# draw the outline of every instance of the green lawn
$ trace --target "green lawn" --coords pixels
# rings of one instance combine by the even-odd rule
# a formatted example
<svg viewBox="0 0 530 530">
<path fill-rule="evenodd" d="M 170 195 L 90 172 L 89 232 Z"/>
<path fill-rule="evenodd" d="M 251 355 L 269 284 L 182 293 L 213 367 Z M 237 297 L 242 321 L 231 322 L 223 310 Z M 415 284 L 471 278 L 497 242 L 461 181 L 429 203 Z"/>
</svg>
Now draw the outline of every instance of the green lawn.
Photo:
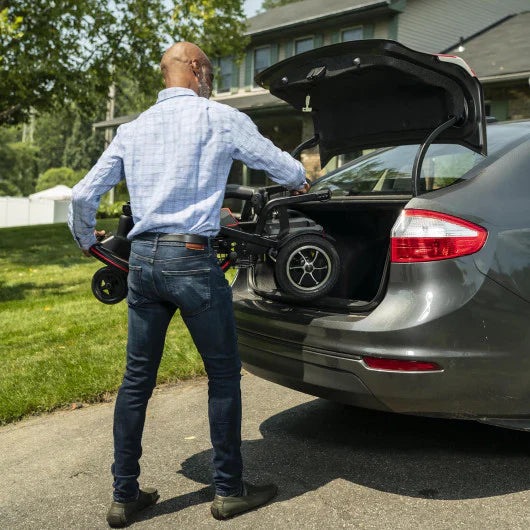
<svg viewBox="0 0 530 530">
<path fill-rule="evenodd" d="M 90 284 L 92 273 L 103 265 L 94 259 L 82 256 L 64 223 L 40 226 L 0 229 L 0 423 L 11 422 L 29 414 L 44 411 L 79 401 L 88 402 L 100 400 L 119 387 L 124 370 L 126 353 L 127 309 L 125 301 L 113 306 L 107 306 L 97 301 L 92 294 Z M 204 373 L 202 362 L 180 317 L 175 316 L 169 330 L 165 350 L 158 377 L 159 383 L 187 378 Z M 117 221 L 112 218 L 98 222 L 98 229 L 115 230 Z"/>
</svg>

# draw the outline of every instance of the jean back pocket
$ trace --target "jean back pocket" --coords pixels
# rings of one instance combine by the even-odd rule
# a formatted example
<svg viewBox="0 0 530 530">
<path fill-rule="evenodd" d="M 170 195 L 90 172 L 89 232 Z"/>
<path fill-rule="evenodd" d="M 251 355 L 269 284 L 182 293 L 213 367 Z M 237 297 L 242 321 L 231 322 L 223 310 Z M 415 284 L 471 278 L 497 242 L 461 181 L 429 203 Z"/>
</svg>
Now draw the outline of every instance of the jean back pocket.
<svg viewBox="0 0 530 530">
<path fill-rule="evenodd" d="M 210 269 L 195 269 L 197 270 L 162 271 L 167 292 L 174 303 L 180 308 L 182 316 L 194 316 L 210 308 L 211 301 L 210 284 Z"/>
</svg>

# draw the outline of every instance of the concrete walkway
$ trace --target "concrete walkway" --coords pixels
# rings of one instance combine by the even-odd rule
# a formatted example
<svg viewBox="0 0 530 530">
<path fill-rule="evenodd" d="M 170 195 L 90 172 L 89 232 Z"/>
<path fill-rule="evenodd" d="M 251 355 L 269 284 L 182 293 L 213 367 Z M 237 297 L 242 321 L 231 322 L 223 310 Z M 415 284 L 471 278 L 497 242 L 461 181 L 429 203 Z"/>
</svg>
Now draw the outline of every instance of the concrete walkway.
<svg viewBox="0 0 530 530">
<path fill-rule="evenodd" d="M 211 459 L 206 416 L 207 382 L 201 379 L 157 390 L 150 403 L 144 439 L 141 484 L 158 486 L 161 498 L 157 506 L 146 510 L 132 528 L 224 528 L 291 529 L 364 528 L 418 529 L 475 528 L 529 528 L 530 435 L 472 423 L 408 417 L 360 410 L 334 404 L 282 388 L 247 374 L 243 378 L 244 411 L 243 448 L 246 478 L 252 482 L 276 481 L 280 487 L 279 497 L 268 506 L 220 524 L 209 515 Z M 0 529 L 106 529 L 105 514 L 111 498 L 112 424 L 113 402 L 32 418 L 0 429 L 0 466 L 3 486 L 0 495 Z"/>
</svg>

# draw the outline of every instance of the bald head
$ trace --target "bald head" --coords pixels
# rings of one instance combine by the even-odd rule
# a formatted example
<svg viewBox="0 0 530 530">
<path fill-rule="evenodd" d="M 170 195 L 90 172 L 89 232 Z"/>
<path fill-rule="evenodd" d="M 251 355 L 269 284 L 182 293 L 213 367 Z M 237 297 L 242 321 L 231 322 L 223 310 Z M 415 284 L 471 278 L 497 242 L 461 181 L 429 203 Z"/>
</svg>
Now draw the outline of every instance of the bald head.
<svg viewBox="0 0 530 530">
<path fill-rule="evenodd" d="M 195 44 L 188 42 L 178 42 L 170 47 L 163 55 L 160 65 L 165 82 L 166 88 L 175 87 L 182 87 L 194 90 L 199 96 L 209 98 L 212 90 L 213 72 L 212 66 L 210 61 L 204 52 Z"/>
</svg>

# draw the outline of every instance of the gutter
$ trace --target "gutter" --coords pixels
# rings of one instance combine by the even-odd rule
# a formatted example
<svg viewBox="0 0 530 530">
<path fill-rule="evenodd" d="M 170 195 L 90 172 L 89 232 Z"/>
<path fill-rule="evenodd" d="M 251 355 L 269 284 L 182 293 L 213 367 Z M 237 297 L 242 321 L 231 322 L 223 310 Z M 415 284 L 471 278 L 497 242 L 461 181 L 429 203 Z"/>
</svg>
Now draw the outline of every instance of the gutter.
<svg viewBox="0 0 530 530">
<path fill-rule="evenodd" d="M 462 44 L 466 44 L 475 38 L 487 32 L 493 28 L 500 25 L 506 21 L 517 15 L 511 14 L 506 16 L 487 26 L 462 40 Z M 442 54 L 446 54 L 452 52 L 457 49 L 460 44 L 460 41 L 455 44 L 445 49 L 440 52 Z"/>
<path fill-rule="evenodd" d="M 525 71 L 523 72 L 504 74 L 485 76 L 478 76 L 478 79 L 483 83 L 502 81 L 510 80 L 514 80 L 530 78 L 530 71 Z"/>
<path fill-rule="evenodd" d="M 133 114 L 124 116 L 120 116 L 110 120 L 107 120 L 94 123 L 92 126 L 93 129 L 104 128 L 122 125 L 123 124 L 132 121 L 138 117 L 141 113 L 136 113 L 138 114 Z"/>
</svg>

